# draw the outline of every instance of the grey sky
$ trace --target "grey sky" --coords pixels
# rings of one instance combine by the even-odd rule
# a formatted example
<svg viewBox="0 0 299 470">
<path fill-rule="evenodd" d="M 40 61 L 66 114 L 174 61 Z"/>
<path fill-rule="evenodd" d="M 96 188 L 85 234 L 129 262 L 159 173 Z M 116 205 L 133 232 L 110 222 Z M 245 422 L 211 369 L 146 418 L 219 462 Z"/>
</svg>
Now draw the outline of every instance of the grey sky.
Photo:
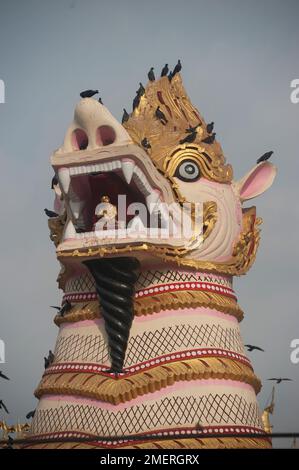
<svg viewBox="0 0 299 470">
<path fill-rule="evenodd" d="M 261 244 L 256 263 L 248 275 L 236 280 L 235 284 L 240 304 L 246 315 L 240 327 L 245 341 L 265 347 L 266 353 L 250 353 L 253 364 L 264 385 L 258 399 L 263 406 L 272 386 L 265 378 L 280 375 L 292 377 L 294 381 L 277 386 L 277 404 L 273 421 L 275 431 L 299 431 L 299 407 L 298 392 L 299 366 L 290 363 L 290 341 L 299 337 L 298 302 L 298 177 L 299 171 L 298 158 L 299 105 L 290 103 L 290 81 L 299 77 L 298 47 L 299 43 L 299 2 L 295 0 L 189 0 L 184 2 L 176 0 L 50 0 L 0 0 L 0 77 L 6 84 L 6 103 L 0 105 L 1 211 L 1 295 L 0 338 L 5 339 L 7 364 L 0 366 L 12 379 L 9 383 L 0 382 L 0 396 L 11 411 L 9 421 L 23 420 L 26 413 L 36 406 L 33 391 L 41 377 L 43 369 L 43 356 L 54 346 L 57 330 L 52 321 L 54 313 L 48 305 L 60 303 L 61 297 L 55 282 L 58 270 L 53 246 L 49 239 L 44 207 L 52 207 L 50 154 L 62 141 L 81 90 L 88 88 L 98 88 L 104 103 L 119 120 L 124 106 L 129 109 L 139 82 L 146 83 L 146 72 L 153 65 L 158 73 L 166 61 L 173 66 L 179 57 L 183 64 L 182 76 L 188 93 L 207 121 L 215 120 L 217 136 L 238 178 L 251 168 L 260 155 L 271 149 L 275 151 L 273 159 L 279 169 L 277 180 L 269 191 L 253 202 L 264 220 Z"/>
</svg>

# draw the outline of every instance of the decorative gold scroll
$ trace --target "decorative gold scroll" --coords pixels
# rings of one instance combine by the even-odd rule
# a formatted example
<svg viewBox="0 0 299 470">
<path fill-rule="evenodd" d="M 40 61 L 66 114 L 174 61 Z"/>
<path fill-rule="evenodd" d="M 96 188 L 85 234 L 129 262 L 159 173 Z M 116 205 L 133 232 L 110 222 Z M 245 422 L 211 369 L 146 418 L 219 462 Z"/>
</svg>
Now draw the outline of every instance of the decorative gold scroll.
<svg viewBox="0 0 299 470">
<path fill-rule="evenodd" d="M 261 386 L 260 380 L 255 375 L 250 367 L 236 360 L 225 358 L 208 357 L 203 359 L 199 358 L 195 358 L 171 363 L 163 365 L 158 365 L 152 369 L 137 373 L 127 378 L 112 378 L 98 374 L 89 373 L 67 372 L 61 372 L 44 375 L 35 393 L 35 397 L 39 398 L 43 395 L 47 394 L 70 395 L 75 395 L 87 397 L 111 403 L 116 405 L 127 402 L 139 396 L 154 392 L 171 385 L 179 381 L 188 381 L 198 379 L 220 379 L 240 381 L 250 384 L 254 389 L 257 394 L 260 390 Z"/>
</svg>

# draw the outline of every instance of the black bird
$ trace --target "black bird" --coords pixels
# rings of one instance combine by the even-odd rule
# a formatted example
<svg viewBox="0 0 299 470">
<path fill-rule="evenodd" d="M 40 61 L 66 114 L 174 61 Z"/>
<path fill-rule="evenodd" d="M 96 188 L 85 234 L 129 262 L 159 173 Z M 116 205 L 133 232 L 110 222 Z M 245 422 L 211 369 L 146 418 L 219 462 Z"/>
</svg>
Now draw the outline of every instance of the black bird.
<svg viewBox="0 0 299 470">
<path fill-rule="evenodd" d="M 56 212 L 49 210 L 46 208 L 45 207 L 44 211 L 46 215 L 50 218 L 58 217 L 58 214 Z"/>
<path fill-rule="evenodd" d="M 0 377 L 7 380 L 10 380 L 7 376 L 2 373 L 2 371 L 0 371 Z"/>
<path fill-rule="evenodd" d="M 272 151 L 268 151 L 270 152 L 267 152 L 260 157 L 257 161 L 257 164 L 262 163 L 260 162 L 267 161 L 269 158 L 270 160 L 270 158 L 274 152 Z"/>
<path fill-rule="evenodd" d="M 201 122 L 200 121 L 197 125 L 192 127 L 193 126 L 188 126 L 190 127 L 185 130 L 187 133 L 191 133 L 195 132 L 198 127 L 201 126 Z"/>
<path fill-rule="evenodd" d="M 165 115 L 164 114 L 160 109 L 160 107 L 158 106 L 155 112 L 155 116 L 160 120 L 163 125 L 166 125 L 167 121 L 168 122 Z"/>
<path fill-rule="evenodd" d="M 3 409 L 8 415 L 9 413 L 9 412 L 6 406 L 2 400 L 0 400 L 0 409 Z"/>
<path fill-rule="evenodd" d="M 34 410 L 30 411 L 30 412 L 26 414 L 26 419 L 28 419 L 33 418 L 35 414 L 35 410 Z"/>
<path fill-rule="evenodd" d="M 94 95 L 99 93 L 99 91 L 98 90 L 94 90 L 88 89 L 90 90 L 86 90 L 80 93 L 80 97 L 83 98 L 89 98 L 94 96 Z"/>
<path fill-rule="evenodd" d="M 264 352 L 264 349 L 260 348 L 260 347 L 248 344 L 245 345 L 245 346 L 249 352 L 253 351 L 254 350 L 258 350 Z"/>
<path fill-rule="evenodd" d="M 292 379 L 288 378 L 270 378 L 267 380 L 276 381 L 277 384 L 281 383 L 283 381 L 292 381 Z"/>
<path fill-rule="evenodd" d="M 53 189 L 55 188 L 53 187 L 58 185 L 58 180 L 56 175 L 54 175 L 51 181 L 51 189 Z"/>
<path fill-rule="evenodd" d="M 161 73 L 161 77 L 166 76 L 168 74 L 169 68 L 168 69 L 168 64 L 165 64 L 165 65 L 162 70 Z"/>
<path fill-rule="evenodd" d="M 173 77 L 173 72 L 170 71 L 168 75 L 168 79 L 170 83 Z"/>
<path fill-rule="evenodd" d="M 141 142 L 141 144 L 144 148 L 149 149 L 151 148 L 151 145 L 147 138 L 145 137 Z"/>
<path fill-rule="evenodd" d="M 215 140 L 216 133 L 214 133 L 204 139 L 202 139 L 202 142 L 209 144 L 212 144 Z"/>
<path fill-rule="evenodd" d="M 151 82 L 155 81 L 155 76 L 153 71 L 154 69 L 154 67 L 151 67 L 148 73 L 148 78 Z"/>
<path fill-rule="evenodd" d="M 103 105 L 102 99 L 103 98 L 99 97 L 98 102 Z"/>
<path fill-rule="evenodd" d="M 145 91 L 145 89 L 141 82 L 139 82 L 139 88 L 137 92 L 137 93 L 140 97 L 144 95 Z"/>
<path fill-rule="evenodd" d="M 46 357 L 44 357 L 44 366 L 46 370 L 53 362 L 54 360 L 54 355 L 52 351 L 50 349 L 48 356 Z"/>
<path fill-rule="evenodd" d="M 180 60 L 179 59 L 172 73 L 172 77 L 173 76 L 181 71 L 182 67 Z"/>
<path fill-rule="evenodd" d="M 130 117 L 128 113 L 124 107 L 123 109 L 122 124 L 128 121 L 129 117 Z"/>
<path fill-rule="evenodd" d="M 14 439 L 10 436 L 8 436 L 7 449 L 13 449 Z"/>
<path fill-rule="evenodd" d="M 133 111 L 139 106 L 140 100 L 140 94 L 139 96 L 138 92 L 137 90 L 136 95 L 133 101 L 133 107 L 132 105 Z"/>
<path fill-rule="evenodd" d="M 63 315 L 68 312 L 72 307 L 72 305 L 67 299 L 66 301 L 60 309 L 59 312 L 61 316 L 65 316 Z"/>
<path fill-rule="evenodd" d="M 214 128 L 214 122 L 210 122 L 212 123 L 207 124 L 207 133 L 210 134 L 211 134 Z"/>
<path fill-rule="evenodd" d="M 194 142 L 195 139 L 197 135 L 197 132 L 195 131 L 193 132 L 188 134 L 186 137 L 179 141 L 180 144 L 186 143 L 190 143 Z"/>
</svg>

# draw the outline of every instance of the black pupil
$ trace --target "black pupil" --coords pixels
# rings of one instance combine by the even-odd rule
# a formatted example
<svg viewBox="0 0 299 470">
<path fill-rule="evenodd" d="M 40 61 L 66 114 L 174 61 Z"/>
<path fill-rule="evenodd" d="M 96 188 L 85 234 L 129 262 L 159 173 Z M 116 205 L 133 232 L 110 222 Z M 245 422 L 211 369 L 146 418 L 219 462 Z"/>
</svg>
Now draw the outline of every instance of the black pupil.
<svg viewBox="0 0 299 470">
<path fill-rule="evenodd" d="M 188 164 L 185 168 L 186 173 L 188 173 L 190 175 L 194 174 L 195 170 L 194 166 L 190 164 Z"/>
</svg>

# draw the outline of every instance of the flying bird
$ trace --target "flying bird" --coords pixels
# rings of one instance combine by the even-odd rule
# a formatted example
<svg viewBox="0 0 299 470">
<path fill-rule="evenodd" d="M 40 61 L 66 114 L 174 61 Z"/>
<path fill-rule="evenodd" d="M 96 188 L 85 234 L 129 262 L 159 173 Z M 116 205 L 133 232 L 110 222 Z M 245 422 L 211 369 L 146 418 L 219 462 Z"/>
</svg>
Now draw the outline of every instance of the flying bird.
<svg viewBox="0 0 299 470">
<path fill-rule="evenodd" d="M 34 417 L 35 413 L 35 410 L 33 410 L 29 412 L 26 414 L 26 419 L 30 419 Z"/>
<path fill-rule="evenodd" d="M 148 78 L 151 82 L 155 81 L 155 76 L 153 71 L 154 69 L 154 67 L 151 67 L 148 73 Z"/>
<path fill-rule="evenodd" d="M 246 349 L 250 352 L 254 350 L 258 350 L 264 352 L 264 349 L 260 348 L 260 347 L 248 344 L 247 344 L 244 346 L 248 348 Z"/>
<path fill-rule="evenodd" d="M 144 148 L 149 149 L 151 148 L 151 145 L 147 138 L 145 137 L 141 142 L 141 144 Z"/>
<path fill-rule="evenodd" d="M 210 122 L 212 123 L 207 124 L 207 133 L 210 134 L 211 134 L 214 128 L 214 122 Z"/>
<path fill-rule="evenodd" d="M 281 383 L 283 381 L 292 381 L 292 379 L 288 378 L 269 378 L 268 380 L 272 381 L 276 381 L 277 384 Z"/>
<path fill-rule="evenodd" d="M 194 132 L 190 133 L 185 137 L 179 141 L 180 144 L 189 143 L 195 142 L 194 141 L 197 135 L 197 132 L 196 131 L 192 131 Z"/>
<path fill-rule="evenodd" d="M 88 89 L 90 90 L 86 90 L 80 93 L 80 97 L 83 98 L 89 98 L 94 96 L 94 95 L 99 93 L 99 91 L 98 90 L 94 90 Z"/>
<path fill-rule="evenodd" d="M 6 406 L 3 401 L 4 400 L 0 400 L 0 409 L 3 409 L 8 415 L 9 413 L 9 412 Z"/>
<path fill-rule="evenodd" d="M 181 71 L 182 67 L 181 62 L 179 59 L 172 73 L 172 77 L 173 76 Z"/>
<path fill-rule="evenodd" d="M 262 162 L 267 161 L 271 157 L 274 152 L 273 151 L 269 151 L 264 154 L 259 158 L 258 159 L 256 163 L 258 164 Z"/>
<path fill-rule="evenodd" d="M 204 139 L 202 139 L 202 142 L 209 144 L 212 144 L 215 140 L 216 133 L 214 133 Z"/>
<path fill-rule="evenodd" d="M 165 76 L 167 75 L 169 71 L 168 64 L 165 64 L 165 65 L 162 70 L 161 73 L 161 77 Z"/>
<path fill-rule="evenodd" d="M 166 125 L 167 121 L 168 122 L 165 115 L 164 114 L 160 109 L 160 107 L 158 106 L 155 112 L 155 116 L 160 120 L 163 125 Z"/>
<path fill-rule="evenodd" d="M 56 212 L 49 210 L 46 208 L 45 207 L 44 211 L 46 215 L 50 218 L 58 217 L 58 214 Z"/>
<path fill-rule="evenodd" d="M 130 117 L 128 112 L 127 112 L 125 108 L 123 108 L 122 124 L 123 124 L 128 121 L 129 117 Z"/>
<path fill-rule="evenodd" d="M 10 380 L 7 376 L 2 373 L 2 371 L 0 371 L 0 377 L 7 380 Z"/>
</svg>

